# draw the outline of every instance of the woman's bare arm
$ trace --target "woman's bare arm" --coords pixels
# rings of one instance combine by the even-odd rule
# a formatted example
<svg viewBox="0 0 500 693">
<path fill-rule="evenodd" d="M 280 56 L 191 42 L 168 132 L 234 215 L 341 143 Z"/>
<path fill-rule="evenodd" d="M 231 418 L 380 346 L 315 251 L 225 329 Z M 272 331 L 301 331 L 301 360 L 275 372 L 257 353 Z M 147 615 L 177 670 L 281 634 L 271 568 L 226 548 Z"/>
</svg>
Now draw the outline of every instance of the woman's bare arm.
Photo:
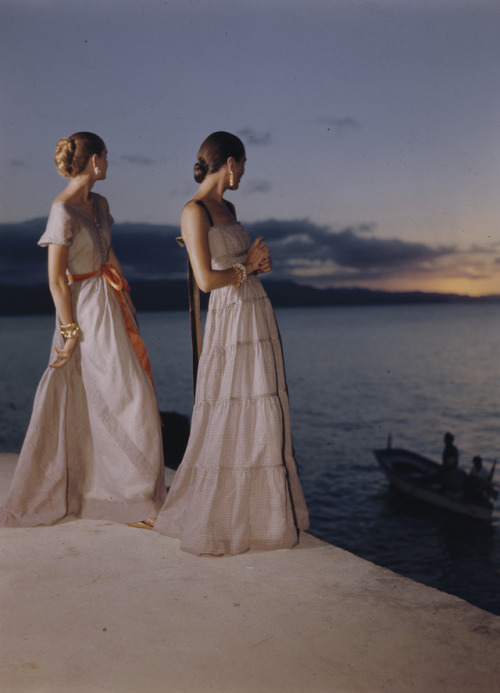
<svg viewBox="0 0 500 693">
<path fill-rule="evenodd" d="M 48 264 L 49 286 L 56 312 L 61 324 L 66 325 L 74 322 L 72 311 L 71 298 L 66 272 L 68 256 L 68 247 L 54 244 L 49 244 L 48 249 Z M 55 348 L 57 360 L 50 366 L 54 368 L 59 368 L 65 365 L 70 359 L 76 345 L 77 337 L 65 340 L 64 347 L 60 348 Z"/>
</svg>

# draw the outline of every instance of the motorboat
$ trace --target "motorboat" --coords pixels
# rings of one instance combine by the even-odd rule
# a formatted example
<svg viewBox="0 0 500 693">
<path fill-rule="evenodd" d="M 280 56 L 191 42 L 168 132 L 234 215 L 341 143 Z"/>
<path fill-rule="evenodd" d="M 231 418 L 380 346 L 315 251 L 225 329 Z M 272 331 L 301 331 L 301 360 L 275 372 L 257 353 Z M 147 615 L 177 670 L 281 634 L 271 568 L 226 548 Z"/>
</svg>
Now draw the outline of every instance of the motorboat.
<svg viewBox="0 0 500 693">
<path fill-rule="evenodd" d="M 384 449 L 378 449 L 373 451 L 380 466 L 394 487 L 405 494 L 447 510 L 480 520 L 491 521 L 494 505 L 490 498 L 498 497 L 498 492 L 491 482 L 485 483 L 480 490 L 469 482 L 470 478 L 463 470 L 457 470 L 462 479 L 461 488 L 452 490 L 447 489 L 443 481 L 443 469 L 442 465 L 428 458 L 414 452 L 400 448 L 393 448 L 389 445 Z"/>
</svg>

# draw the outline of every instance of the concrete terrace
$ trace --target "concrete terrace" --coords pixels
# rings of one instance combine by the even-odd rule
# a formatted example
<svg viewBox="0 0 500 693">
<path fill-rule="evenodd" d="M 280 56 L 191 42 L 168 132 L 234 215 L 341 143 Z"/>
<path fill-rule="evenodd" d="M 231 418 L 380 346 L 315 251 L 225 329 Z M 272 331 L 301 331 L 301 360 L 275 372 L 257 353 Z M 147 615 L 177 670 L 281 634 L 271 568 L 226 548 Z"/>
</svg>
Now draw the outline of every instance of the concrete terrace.
<svg viewBox="0 0 500 693">
<path fill-rule="evenodd" d="M 146 531 L 104 521 L 74 520 L 51 527 L 0 530 L 2 551 L 0 592 L 1 606 L 0 692 L 5 693 L 470 693 L 500 691 L 500 619 L 455 597 L 421 585 L 305 534 L 297 549 L 218 558 L 196 557 L 179 551 L 178 541 Z M 0 503 L 9 485 L 18 455 L 0 455 Z"/>
</svg>

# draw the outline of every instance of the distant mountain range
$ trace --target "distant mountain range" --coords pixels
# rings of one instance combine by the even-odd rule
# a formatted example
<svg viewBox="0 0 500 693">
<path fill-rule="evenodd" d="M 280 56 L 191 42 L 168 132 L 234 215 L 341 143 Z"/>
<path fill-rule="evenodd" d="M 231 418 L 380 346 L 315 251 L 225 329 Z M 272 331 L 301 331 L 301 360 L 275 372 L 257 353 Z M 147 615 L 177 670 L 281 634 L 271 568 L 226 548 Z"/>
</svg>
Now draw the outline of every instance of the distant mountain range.
<svg viewBox="0 0 500 693">
<path fill-rule="evenodd" d="M 354 306 L 443 303 L 500 303 L 500 295 L 480 297 L 471 297 L 451 294 L 416 292 L 386 292 L 357 288 L 335 289 L 319 289 L 286 281 L 264 280 L 264 285 L 273 305 L 278 307 L 325 306 Z M 187 282 L 182 280 L 136 281 L 132 285 L 132 296 L 138 311 L 159 311 L 182 310 L 188 309 Z M 47 284 L 34 286 L 0 285 L 0 315 L 8 315 L 49 314 L 55 312 Z M 208 296 L 201 293 L 201 305 L 206 308 Z"/>
<path fill-rule="evenodd" d="M 113 226 L 113 243 L 125 273 L 131 284 L 134 303 L 140 311 L 186 310 L 188 306 L 187 280 L 167 277 L 179 277 L 186 266 L 186 251 L 179 247 L 176 239 L 180 232 L 179 226 L 136 223 L 118 223 Z M 22 223 L 0 224 L 0 238 L 3 246 L 0 258 L 0 308 L 0 315 L 33 314 L 52 314 L 54 310 L 47 282 L 47 252 L 36 244 L 46 226 L 46 218 L 37 218 Z M 390 292 L 356 288 L 334 288 L 320 289 L 295 283 L 287 279 L 281 279 L 278 273 L 261 278 L 275 307 L 321 306 L 355 306 L 407 304 L 499 302 L 500 295 L 476 298 L 452 294 L 413 292 Z M 254 223 L 252 234 L 281 238 L 284 232 L 277 221 Z M 201 293 L 201 305 L 207 306 L 208 297 Z M 306 233 L 300 224 L 294 231 Z"/>
</svg>

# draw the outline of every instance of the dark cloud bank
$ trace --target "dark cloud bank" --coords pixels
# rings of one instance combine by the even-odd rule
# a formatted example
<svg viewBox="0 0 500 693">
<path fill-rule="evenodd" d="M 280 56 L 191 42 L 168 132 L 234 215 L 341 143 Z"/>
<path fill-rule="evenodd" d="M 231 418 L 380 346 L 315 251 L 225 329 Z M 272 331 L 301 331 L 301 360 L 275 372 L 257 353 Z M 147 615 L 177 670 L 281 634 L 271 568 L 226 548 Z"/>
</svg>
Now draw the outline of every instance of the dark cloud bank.
<svg viewBox="0 0 500 693">
<path fill-rule="evenodd" d="M 369 224 L 350 227 L 335 231 L 307 220 L 282 221 L 273 219 L 245 225 L 252 237 L 265 236 L 270 246 L 273 258 L 274 271 L 263 279 L 275 305 L 325 305 L 412 302 L 452 300 L 451 296 L 418 292 L 392 293 L 355 288 L 361 284 L 383 278 L 403 276 L 409 272 L 425 272 L 444 259 L 452 262 L 461 252 L 451 246 L 434 246 L 395 239 L 382 239 L 374 236 L 374 227 Z M 175 240 L 180 234 L 180 227 L 121 222 L 113 227 L 113 244 L 128 280 L 132 283 L 134 298 L 140 310 L 159 310 L 183 308 L 187 306 L 186 281 L 187 254 Z M 0 225 L 0 239 L 3 251 L 0 257 L 1 289 L 0 313 L 53 311 L 47 286 L 46 250 L 36 245 L 47 219 L 35 219 L 24 223 Z"/>
<path fill-rule="evenodd" d="M 273 262 L 279 269 L 280 277 L 296 280 L 300 277 L 308 277 L 309 281 L 298 279 L 303 283 L 330 285 L 342 282 L 348 277 L 354 286 L 357 282 L 398 274 L 428 266 L 442 257 L 456 254 L 456 248 L 443 246 L 433 247 L 424 244 L 407 242 L 396 239 L 380 239 L 371 235 L 374 229 L 372 225 L 366 224 L 345 228 L 339 231 L 333 231 L 327 227 L 320 226 L 306 220 L 284 221 L 270 220 L 247 225 L 252 236 L 266 236 L 272 245 Z"/>
</svg>

